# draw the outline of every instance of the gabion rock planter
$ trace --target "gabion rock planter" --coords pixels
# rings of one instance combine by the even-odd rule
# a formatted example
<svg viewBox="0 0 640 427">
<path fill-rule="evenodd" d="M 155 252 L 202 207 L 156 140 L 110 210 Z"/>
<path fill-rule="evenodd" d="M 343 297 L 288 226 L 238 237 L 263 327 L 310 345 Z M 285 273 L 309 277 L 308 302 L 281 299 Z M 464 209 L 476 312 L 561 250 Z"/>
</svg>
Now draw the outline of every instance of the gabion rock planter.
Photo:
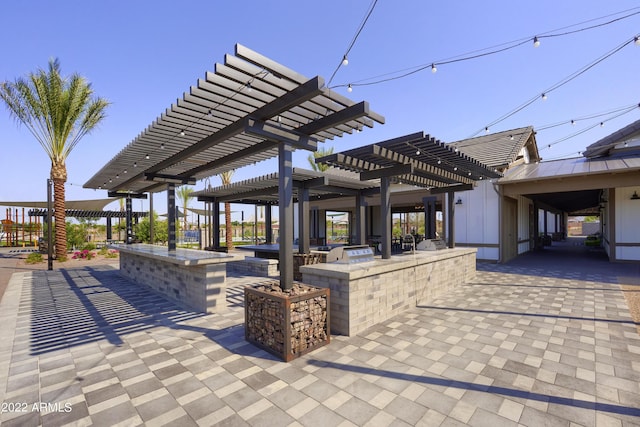
<svg viewBox="0 0 640 427">
<path fill-rule="evenodd" d="M 329 289 L 314 287 L 294 282 L 292 290 L 282 291 L 277 281 L 267 281 L 254 286 L 245 288 L 244 298 L 245 306 L 245 339 L 255 345 L 277 356 L 287 362 L 327 344 L 330 342 Z"/>
</svg>

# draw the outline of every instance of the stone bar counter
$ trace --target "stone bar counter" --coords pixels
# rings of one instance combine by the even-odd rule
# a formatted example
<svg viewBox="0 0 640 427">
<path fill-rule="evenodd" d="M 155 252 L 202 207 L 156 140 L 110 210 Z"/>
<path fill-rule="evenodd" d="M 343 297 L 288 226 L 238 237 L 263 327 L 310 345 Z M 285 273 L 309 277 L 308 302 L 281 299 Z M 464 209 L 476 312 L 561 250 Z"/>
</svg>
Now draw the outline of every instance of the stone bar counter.
<svg viewBox="0 0 640 427">
<path fill-rule="evenodd" d="M 391 257 L 385 260 L 377 258 L 372 261 L 350 264 L 338 262 L 300 266 L 304 284 L 330 288 L 331 332 L 349 336 L 355 335 L 372 326 L 388 319 L 420 304 L 426 304 L 476 277 L 476 248 L 454 248 L 434 251 L 419 251 Z"/>
<path fill-rule="evenodd" d="M 109 246 L 120 252 L 120 273 L 128 279 L 138 284 L 145 285 L 164 295 L 191 310 L 209 313 L 218 313 L 226 310 L 226 262 L 233 260 L 232 256 L 225 253 L 185 249 L 177 249 L 171 252 L 166 247 L 144 244 L 135 244 L 127 245 L 122 244 Z"/>
</svg>

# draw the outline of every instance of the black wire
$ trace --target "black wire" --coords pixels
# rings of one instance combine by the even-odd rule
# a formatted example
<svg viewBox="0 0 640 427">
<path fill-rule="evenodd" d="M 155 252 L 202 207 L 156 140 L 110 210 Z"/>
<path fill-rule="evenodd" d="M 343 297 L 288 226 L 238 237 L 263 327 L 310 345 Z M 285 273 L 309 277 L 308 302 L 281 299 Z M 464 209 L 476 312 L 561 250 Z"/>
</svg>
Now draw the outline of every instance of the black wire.
<svg viewBox="0 0 640 427">
<path fill-rule="evenodd" d="M 627 45 L 634 42 L 634 38 L 632 38 L 627 40 L 615 48 L 563 79 L 546 90 L 541 92 L 547 94 L 563 86 L 576 78 L 619 51 Z M 540 98 L 540 94 L 535 96 L 524 103 L 487 125 L 470 136 L 472 138 L 488 128 L 493 126 L 503 121 L 524 109 Z"/>
<path fill-rule="evenodd" d="M 348 56 L 348 55 L 355 44 L 363 29 L 377 4 L 378 0 L 372 0 L 368 11 L 355 34 L 347 49 L 345 53 L 341 59 L 338 65 L 332 74 L 326 86 L 329 87 L 335 76 L 340 68 L 342 64 L 343 59 Z"/>
</svg>

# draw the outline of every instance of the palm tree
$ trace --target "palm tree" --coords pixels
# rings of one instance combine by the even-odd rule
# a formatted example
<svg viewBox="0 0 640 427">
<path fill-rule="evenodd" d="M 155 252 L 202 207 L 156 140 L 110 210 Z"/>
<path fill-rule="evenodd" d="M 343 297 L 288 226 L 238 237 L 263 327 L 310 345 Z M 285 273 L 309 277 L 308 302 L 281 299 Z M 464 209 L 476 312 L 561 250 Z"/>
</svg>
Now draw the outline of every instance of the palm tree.
<svg viewBox="0 0 640 427">
<path fill-rule="evenodd" d="M 231 208 L 229 202 L 225 202 L 225 234 L 227 251 L 233 250 L 233 230 L 231 220 Z M 235 170 L 230 170 L 219 174 L 223 185 L 227 185 L 231 183 L 231 180 Z"/>
<path fill-rule="evenodd" d="M 106 116 L 106 109 L 109 104 L 107 100 L 93 96 L 91 85 L 82 76 L 75 74 L 69 77 L 61 77 L 59 59 L 50 59 L 47 70 L 40 69 L 24 78 L 19 78 L 12 82 L 5 81 L 0 84 L 0 97 L 5 102 L 10 114 L 18 123 L 26 126 L 44 149 L 51 161 L 50 176 L 54 185 L 55 251 L 57 259 L 65 259 L 67 251 L 65 213 L 65 185 L 67 178 L 66 160 L 72 150 L 84 136 L 91 132 Z"/>
<path fill-rule="evenodd" d="M 328 148 L 320 148 L 316 151 L 308 155 L 308 161 L 313 171 L 324 172 L 329 168 L 329 165 L 323 164 L 316 164 L 315 159 L 323 157 L 332 154 L 334 150 L 333 146 Z"/>
<path fill-rule="evenodd" d="M 183 229 L 186 230 L 187 228 L 187 210 L 189 198 L 191 198 L 194 190 L 189 186 L 185 185 L 178 188 L 176 192 L 179 199 L 181 200 L 184 212 L 183 215 L 184 220 L 183 221 Z"/>
</svg>

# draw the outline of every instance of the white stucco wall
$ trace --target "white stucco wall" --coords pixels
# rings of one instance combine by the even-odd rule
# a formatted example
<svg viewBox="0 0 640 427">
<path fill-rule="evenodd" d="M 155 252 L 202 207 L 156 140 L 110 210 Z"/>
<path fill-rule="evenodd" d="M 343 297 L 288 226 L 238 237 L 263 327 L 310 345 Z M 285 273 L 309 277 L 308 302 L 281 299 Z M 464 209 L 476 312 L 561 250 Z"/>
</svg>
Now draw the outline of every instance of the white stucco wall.
<svg viewBox="0 0 640 427">
<path fill-rule="evenodd" d="M 462 203 L 455 206 L 455 222 L 456 244 L 473 246 L 478 248 L 477 259 L 498 261 L 499 257 L 499 247 L 483 247 L 487 244 L 499 245 L 499 197 L 491 182 L 482 180 L 474 190 L 470 191 L 455 193 L 454 200 L 460 199 Z"/>
<path fill-rule="evenodd" d="M 640 227 L 638 227 L 638 220 L 640 217 L 640 200 L 630 200 L 635 190 L 640 195 L 640 187 L 624 187 L 615 189 L 615 240 L 616 246 L 615 251 L 615 256 L 617 260 L 640 260 Z M 619 246 L 622 244 L 626 246 Z"/>
</svg>

